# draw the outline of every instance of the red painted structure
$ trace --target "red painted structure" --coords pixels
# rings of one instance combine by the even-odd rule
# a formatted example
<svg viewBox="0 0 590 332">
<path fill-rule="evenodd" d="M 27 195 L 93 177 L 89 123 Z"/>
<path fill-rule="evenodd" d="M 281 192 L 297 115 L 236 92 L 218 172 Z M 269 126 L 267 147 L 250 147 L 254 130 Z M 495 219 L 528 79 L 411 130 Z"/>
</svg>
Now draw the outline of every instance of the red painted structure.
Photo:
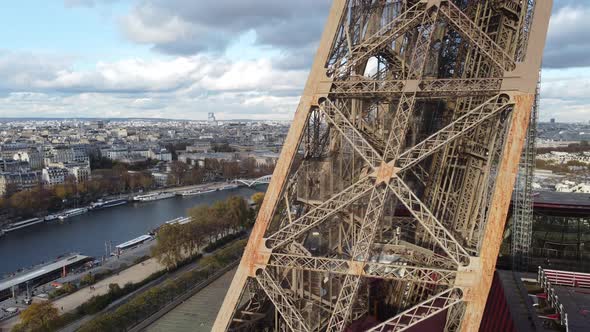
<svg viewBox="0 0 590 332">
<path fill-rule="evenodd" d="M 493 281 L 487 301 L 479 332 L 496 332 L 500 331 L 505 332 L 517 332 L 512 316 L 510 312 L 503 286 L 497 272 L 494 275 Z"/>
<path fill-rule="evenodd" d="M 586 273 L 573 272 L 569 271 L 549 270 L 545 269 L 543 270 L 548 281 L 553 285 L 558 285 L 575 287 L 584 288 L 590 288 L 590 274 Z"/>
</svg>

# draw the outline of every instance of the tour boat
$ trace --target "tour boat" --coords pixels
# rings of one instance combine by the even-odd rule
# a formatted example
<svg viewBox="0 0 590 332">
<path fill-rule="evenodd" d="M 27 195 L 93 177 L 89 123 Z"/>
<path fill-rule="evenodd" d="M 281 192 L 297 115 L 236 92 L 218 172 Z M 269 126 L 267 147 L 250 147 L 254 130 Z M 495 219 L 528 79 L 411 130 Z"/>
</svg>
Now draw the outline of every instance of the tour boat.
<svg viewBox="0 0 590 332">
<path fill-rule="evenodd" d="M 189 190 L 180 192 L 180 195 L 183 196 L 191 196 L 203 194 L 210 193 L 215 191 L 215 189 L 205 189 L 201 190 L 195 189 L 197 190 Z"/>
<path fill-rule="evenodd" d="M 96 210 L 108 208 L 123 205 L 128 203 L 129 202 L 125 199 L 116 199 L 112 200 L 104 201 L 100 200 L 91 204 L 90 208 L 94 210 Z"/>
<path fill-rule="evenodd" d="M 32 218 L 26 220 L 9 224 L 3 229 L 4 233 L 6 233 L 20 229 L 44 222 L 44 219 L 40 218 Z"/>
<path fill-rule="evenodd" d="M 134 202 L 135 201 L 143 201 L 141 202 L 153 201 L 170 198 L 175 196 L 175 193 L 169 192 L 158 192 L 160 193 L 155 193 L 143 195 L 140 195 L 133 197 Z"/>
<path fill-rule="evenodd" d="M 68 210 L 59 215 L 59 217 L 58 218 L 63 221 L 64 220 L 71 217 L 83 214 L 88 212 L 88 208 L 84 207 L 85 208 L 77 208 Z"/>
</svg>

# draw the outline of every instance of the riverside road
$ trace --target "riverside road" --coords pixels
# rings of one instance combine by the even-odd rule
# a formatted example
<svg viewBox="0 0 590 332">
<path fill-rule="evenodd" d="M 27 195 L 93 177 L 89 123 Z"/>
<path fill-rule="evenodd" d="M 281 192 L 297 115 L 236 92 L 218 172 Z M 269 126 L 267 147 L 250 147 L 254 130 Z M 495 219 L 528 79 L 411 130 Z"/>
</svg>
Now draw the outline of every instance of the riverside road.
<svg viewBox="0 0 590 332">
<path fill-rule="evenodd" d="M 100 259 L 105 253 L 105 242 L 111 242 L 113 251 L 116 245 L 145 234 L 169 220 L 186 215 L 188 209 L 195 206 L 205 204 L 209 205 L 219 200 L 223 200 L 231 196 L 238 195 L 249 199 L 254 193 L 266 190 L 266 185 L 260 185 L 253 188 L 243 187 L 235 189 L 219 191 L 200 195 L 184 197 L 178 196 L 157 201 L 134 203 L 90 212 L 70 218 L 63 222 L 47 222 L 9 233 L 0 238 L 0 276 L 47 261 L 54 260 L 57 256 L 71 252 L 77 252 Z"/>
</svg>

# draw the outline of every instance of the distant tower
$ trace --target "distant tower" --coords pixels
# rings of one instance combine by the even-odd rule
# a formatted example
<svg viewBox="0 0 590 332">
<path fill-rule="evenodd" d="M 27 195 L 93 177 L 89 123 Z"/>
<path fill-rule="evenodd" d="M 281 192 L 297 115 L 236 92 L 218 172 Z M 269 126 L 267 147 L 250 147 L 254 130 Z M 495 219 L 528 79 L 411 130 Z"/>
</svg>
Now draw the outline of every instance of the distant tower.
<svg viewBox="0 0 590 332">
<path fill-rule="evenodd" d="M 213 112 L 209 112 L 211 113 L 208 113 L 208 121 L 210 124 L 214 124 L 217 125 L 217 121 Z"/>
</svg>

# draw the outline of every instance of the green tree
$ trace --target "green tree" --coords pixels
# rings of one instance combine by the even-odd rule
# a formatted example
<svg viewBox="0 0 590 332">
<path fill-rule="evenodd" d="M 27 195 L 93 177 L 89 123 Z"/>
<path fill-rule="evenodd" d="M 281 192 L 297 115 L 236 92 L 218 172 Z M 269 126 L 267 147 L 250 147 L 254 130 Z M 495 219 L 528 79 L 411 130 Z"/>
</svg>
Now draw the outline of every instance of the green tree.
<svg viewBox="0 0 590 332">
<path fill-rule="evenodd" d="M 178 161 L 172 161 L 170 165 L 170 171 L 169 184 L 174 185 L 181 185 L 185 179 L 189 170 L 188 165 L 182 162 Z"/>
<path fill-rule="evenodd" d="M 203 238 L 208 237 L 210 243 L 216 231 L 214 226 L 214 222 L 211 213 L 210 208 L 206 205 L 201 205 L 192 208 L 188 210 L 188 214 L 192 220 L 191 223 L 194 227 L 198 229 Z"/>
<path fill-rule="evenodd" d="M 249 210 L 246 201 L 242 197 L 238 196 L 233 196 L 227 199 L 227 204 L 228 212 L 227 214 L 230 219 L 231 226 L 236 229 L 246 227 L 248 223 L 249 215 Z"/>
<path fill-rule="evenodd" d="M 227 201 L 216 201 L 210 208 L 211 224 L 214 231 L 214 239 L 218 239 L 219 235 L 223 236 L 227 233 L 231 226 L 231 223 L 228 211 Z"/>
<path fill-rule="evenodd" d="M 169 269 L 177 267 L 179 262 L 183 259 L 182 253 L 183 229 L 182 225 L 176 224 L 166 224 L 160 228 L 156 236 L 157 240 L 156 245 L 152 247 L 151 252 L 153 257 L 159 260 L 158 261 Z"/>
<path fill-rule="evenodd" d="M 21 322 L 12 331 L 40 331 L 40 332 L 53 330 L 52 325 L 59 317 L 59 312 L 57 308 L 55 308 L 51 302 L 45 301 L 44 302 L 34 303 L 20 313 Z"/>
<path fill-rule="evenodd" d="M 203 245 L 203 241 L 205 237 L 205 234 L 203 234 L 199 224 L 196 222 L 191 220 L 190 222 L 185 224 L 181 225 L 182 231 L 181 233 L 182 237 L 181 242 L 177 245 L 181 246 L 184 254 L 189 256 L 195 254 L 199 248 Z"/>
<path fill-rule="evenodd" d="M 148 173 L 142 173 L 140 179 L 140 183 L 142 188 L 144 189 L 148 189 L 152 187 L 154 183 L 154 181 L 152 175 Z"/>
<path fill-rule="evenodd" d="M 252 195 L 251 198 L 255 206 L 256 213 L 257 212 L 258 212 L 263 202 L 265 195 L 264 193 L 260 192 L 259 192 Z"/>
<path fill-rule="evenodd" d="M 88 273 L 81 278 L 80 283 L 83 285 L 89 285 L 94 284 L 96 280 L 94 275 L 93 275 L 90 273 Z"/>
</svg>

